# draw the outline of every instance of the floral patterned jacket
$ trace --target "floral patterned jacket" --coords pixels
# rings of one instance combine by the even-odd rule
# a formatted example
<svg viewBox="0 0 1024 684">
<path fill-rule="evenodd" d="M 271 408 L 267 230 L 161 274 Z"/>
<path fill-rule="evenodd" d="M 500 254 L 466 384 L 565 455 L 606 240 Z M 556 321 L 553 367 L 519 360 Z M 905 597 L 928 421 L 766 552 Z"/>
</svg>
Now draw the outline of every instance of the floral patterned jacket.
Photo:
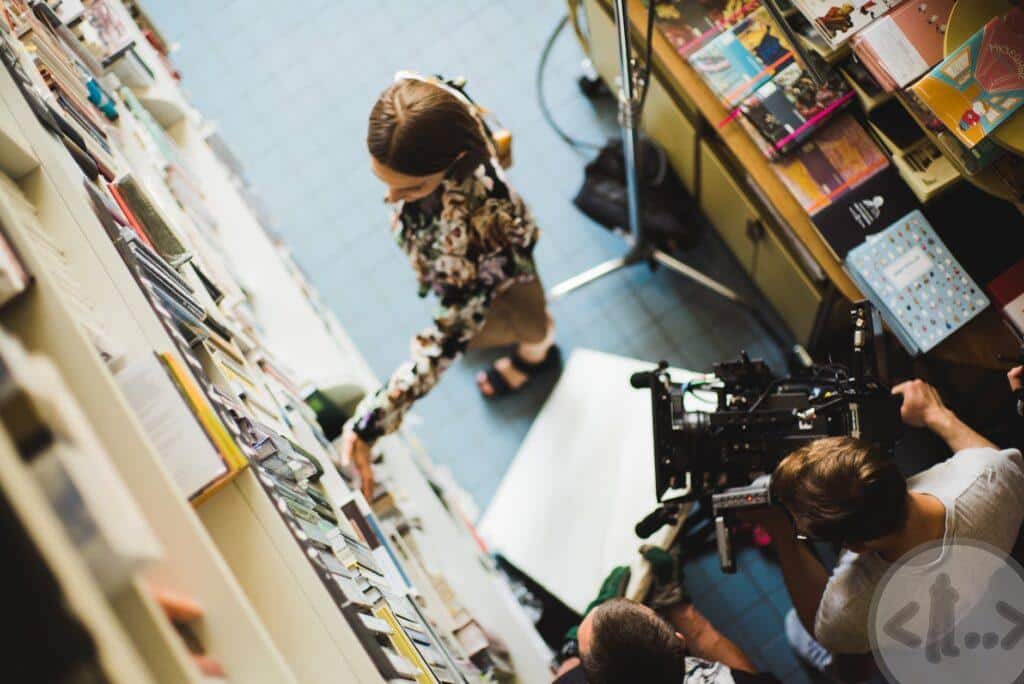
<svg viewBox="0 0 1024 684">
<path fill-rule="evenodd" d="M 411 405 L 435 386 L 443 372 L 463 353 L 473 336 L 481 330 L 494 297 L 515 282 L 537 277 L 532 254 L 539 232 L 524 203 L 507 182 L 495 162 L 482 164 L 462 181 L 447 177 L 433 195 L 415 202 L 398 204 L 392 220 L 392 229 L 399 247 L 407 254 L 420 284 L 420 297 L 432 292 L 441 301 L 432 325 L 420 331 L 411 341 L 411 358 L 397 369 L 383 387 L 362 401 L 350 425 L 358 436 L 372 444 L 376 439 L 397 429 Z"/>
</svg>

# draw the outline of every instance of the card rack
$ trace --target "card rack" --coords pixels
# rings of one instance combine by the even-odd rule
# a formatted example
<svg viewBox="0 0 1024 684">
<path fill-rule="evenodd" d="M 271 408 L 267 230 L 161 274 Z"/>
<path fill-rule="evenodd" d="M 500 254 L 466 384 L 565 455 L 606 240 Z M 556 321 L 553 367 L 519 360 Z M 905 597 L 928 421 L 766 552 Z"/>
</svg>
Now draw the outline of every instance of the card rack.
<svg viewBox="0 0 1024 684">
<path fill-rule="evenodd" d="M 439 682 L 446 684 L 468 684 L 465 675 L 454 668 L 454 661 L 434 635 L 428 623 L 408 598 L 394 594 L 370 548 L 342 530 L 328 500 L 315 486 L 317 475 L 314 463 L 293 451 L 287 441 L 278 436 L 268 435 L 258 443 L 253 466 L 260 484 L 323 584 L 370 656 L 382 677 L 389 681 L 394 679 Z"/>
</svg>

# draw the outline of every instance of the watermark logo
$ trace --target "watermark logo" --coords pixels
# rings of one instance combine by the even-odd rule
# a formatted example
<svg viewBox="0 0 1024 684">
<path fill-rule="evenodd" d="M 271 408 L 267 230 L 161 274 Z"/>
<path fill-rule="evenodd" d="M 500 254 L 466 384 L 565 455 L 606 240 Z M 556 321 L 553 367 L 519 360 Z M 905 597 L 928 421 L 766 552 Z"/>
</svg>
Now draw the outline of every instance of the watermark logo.
<svg viewBox="0 0 1024 684">
<path fill-rule="evenodd" d="M 1024 677 L 1024 569 L 1006 554 L 988 545 L 972 542 L 959 542 L 945 547 L 940 543 L 926 545 L 907 555 L 891 567 L 880 582 L 872 603 L 869 624 L 872 651 L 882 672 L 892 683 L 927 682 L 931 684 L 953 684 L 982 681 L 993 684 L 1012 684 Z"/>
</svg>

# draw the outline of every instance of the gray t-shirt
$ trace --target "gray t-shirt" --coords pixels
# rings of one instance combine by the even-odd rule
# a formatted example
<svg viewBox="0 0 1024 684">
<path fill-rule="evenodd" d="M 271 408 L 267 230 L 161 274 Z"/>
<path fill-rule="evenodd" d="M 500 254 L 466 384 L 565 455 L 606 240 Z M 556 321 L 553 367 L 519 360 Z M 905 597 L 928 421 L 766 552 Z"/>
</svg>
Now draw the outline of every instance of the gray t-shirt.
<svg viewBox="0 0 1024 684">
<path fill-rule="evenodd" d="M 1007 552 L 1014 547 L 1024 515 L 1024 460 L 1017 449 L 970 448 L 960 451 L 949 459 L 908 479 L 908 490 L 933 495 L 946 507 L 946 521 L 943 548 L 963 539 L 980 541 Z M 860 554 L 844 551 L 827 585 L 816 615 L 815 639 L 831 652 L 843 654 L 865 653 L 870 651 L 868 624 L 870 608 L 875 588 L 891 564 L 872 551 Z"/>
</svg>

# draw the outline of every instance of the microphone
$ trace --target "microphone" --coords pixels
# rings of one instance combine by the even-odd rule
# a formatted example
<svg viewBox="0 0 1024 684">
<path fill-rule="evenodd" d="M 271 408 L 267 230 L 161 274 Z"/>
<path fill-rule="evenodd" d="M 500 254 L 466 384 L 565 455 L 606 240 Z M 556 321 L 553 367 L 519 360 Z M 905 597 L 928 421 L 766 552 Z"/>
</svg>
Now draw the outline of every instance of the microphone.
<svg viewBox="0 0 1024 684">
<path fill-rule="evenodd" d="M 642 371 L 632 374 L 630 377 L 630 384 L 633 388 L 640 389 L 650 388 L 652 379 L 653 373 L 649 371 Z"/>
<path fill-rule="evenodd" d="M 649 514 L 635 525 L 634 531 L 639 538 L 646 539 L 652 535 L 667 524 L 675 524 L 677 520 L 675 509 L 667 506 L 661 506 Z"/>
</svg>

